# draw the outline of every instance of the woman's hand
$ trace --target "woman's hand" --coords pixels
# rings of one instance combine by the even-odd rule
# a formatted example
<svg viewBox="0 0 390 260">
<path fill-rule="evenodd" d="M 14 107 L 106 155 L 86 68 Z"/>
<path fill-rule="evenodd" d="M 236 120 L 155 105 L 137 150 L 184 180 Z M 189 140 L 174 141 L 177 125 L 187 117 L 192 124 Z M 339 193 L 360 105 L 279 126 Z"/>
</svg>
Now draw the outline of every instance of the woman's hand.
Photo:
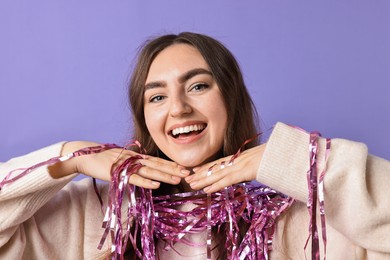
<svg viewBox="0 0 390 260">
<path fill-rule="evenodd" d="M 242 182 L 255 180 L 257 172 L 266 144 L 263 144 L 247 150 L 241 153 L 234 161 L 232 165 L 228 166 L 231 156 L 225 157 L 198 167 L 194 168 L 194 174 L 187 177 L 185 179 L 190 185 L 192 189 L 198 190 L 203 188 L 204 192 L 210 193 L 218 191 L 225 187 Z M 208 176 L 208 169 L 213 166 L 210 176 Z M 221 164 L 224 160 L 225 164 L 224 168 L 221 168 Z"/>
<path fill-rule="evenodd" d="M 111 179 L 111 173 L 114 169 L 122 164 L 128 157 L 139 155 L 139 154 L 133 151 L 121 149 L 111 149 L 98 153 L 88 155 L 84 155 L 72 158 L 66 161 L 57 163 L 49 167 L 49 172 L 54 178 L 58 178 L 73 174 L 74 173 L 81 173 L 101 180 L 110 181 Z M 137 173 L 132 174 L 129 179 L 129 183 L 140 187 L 154 189 L 158 188 L 161 182 L 172 184 L 179 184 L 182 178 L 188 176 L 190 172 L 177 164 L 173 162 L 147 155 L 148 156 L 141 156 L 145 158 L 138 160 L 143 166 L 139 169 Z M 86 147 L 97 146 L 101 144 L 90 142 L 78 141 L 76 142 L 70 142 L 65 144 L 61 153 L 62 156 Z"/>
</svg>

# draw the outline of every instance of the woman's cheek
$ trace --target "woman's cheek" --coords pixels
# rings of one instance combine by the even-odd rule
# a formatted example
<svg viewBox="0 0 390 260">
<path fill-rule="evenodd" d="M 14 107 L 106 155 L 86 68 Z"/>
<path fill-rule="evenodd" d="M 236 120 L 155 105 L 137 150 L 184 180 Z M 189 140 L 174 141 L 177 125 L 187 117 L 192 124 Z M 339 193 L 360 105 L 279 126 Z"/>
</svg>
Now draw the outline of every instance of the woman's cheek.
<svg viewBox="0 0 390 260">
<path fill-rule="evenodd" d="M 152 138 L 157 145 L 158 146 L 160 146 L 163 139 L 164 138 L 166 138 L 165 127 L 165 113 L 164 109 L 161 109 L 157 107 L 151 107 L 151 106 L 144 109 L 145 122 L 148 130 Z"/>
</svg>

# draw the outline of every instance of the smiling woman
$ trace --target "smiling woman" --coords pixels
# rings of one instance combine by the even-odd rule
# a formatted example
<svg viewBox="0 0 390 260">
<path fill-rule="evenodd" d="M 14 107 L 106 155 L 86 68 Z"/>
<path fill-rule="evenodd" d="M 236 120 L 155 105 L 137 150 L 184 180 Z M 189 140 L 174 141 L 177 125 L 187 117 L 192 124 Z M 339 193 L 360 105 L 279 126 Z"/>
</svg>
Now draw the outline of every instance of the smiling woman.
<svg viewBox="0 0 390 260">
<path fill-rule="evenodd" d="M 316 224 L 316 196 L 318 196 L 322 224 L 325 224 L 324 211 L 327 219 L 322 233 L 328 259 L 388 259 L 390 255 L 390 193 L 390 162 L 368 154 L 365 144 L 340 139 L 328 140 L 282 123 L 276 125 L 267 143 L 259 144 L 256 126 L 256 111 L 243 81 L 239 66 L 231 53 L 220 42 L 206 35 L 185 32 L 178 35 L 165 35 L 146 42 L 139 55 L 129 86 L 129 96 L 134 122 L 134 138 L 142 144 L 147 154 L 142 154 L 113 145 L 102 145 L 92 142 L 78 141 L 56 144 L 12 160 L 0 165 L 0 259 L 62 259 L 64 251 L 69 259 L 103 259 L 109 256 L 113 258 L 174 259 L 303 259 L 309 255 L 304 249 L 308 235 L 307 228 L 310 222 L 312 240 L 312 258 L 317 260 L 325 248 L 319 248 Z M 103 231 L 98 229 L 103 219 L 93 185 L 87 180 L 71 182 L 78 172 L 110 183 L 100 183 L 97 188 L 102 197 L 111 201 L 109 208 L 128 203 L 131 207 L 128 212 L 120 208 L 117 216 L 126 216 L 127 231 L 122 240 L 121 229 L 114 230 L 111 243 L 100 252 L 97 248 Z M 128 196 L 118 195 L 122 184 L 130 189 Z M 14 177 L 18 168 L 27 168 L 23 173 Z M 119 192 L 111 192 L 115 184 Z M 313 210 L 308 215 L 306 205 Z"/>
<path fill-rule="evenodd" d="M 185 167 L 194 167 L 206 162 L 217 159 L 222 149 L 227 125 L 227 111 L 220 91 L 207 64 L 197 49 L 187 44 L 176 44 L 165 49 L 155 58 L 150 67 L 146 83 L 144 105 L 144 114 L 146 125 L 152 138 L 161 151 L 170 159 Z M 148 87 L 153 84 L 153 88 Z"/>
<path fill-rule="evenodd" d="M 172 84 L 173 79 L 176 86 L 180 81 L 184 87 L 184 81 L 194 84 L 195 79 L 199 83 L 207 83 L 196 87 L 196 89 L 208 86 L 213 94 L 218 88 L 224 105 L 220 104 L 221 98 L 211 100 L 212 104 L 207 109 L 215 109 L 220 118 L 226 108 L 227 118 L 226 131 L 222 132 L 224 142 L 221 155 L 233 155 L 246 140 L 253 137 L 260 130 L 256 128 L 256 122 L 255 118 L 257 114 L 243 80 L 241 72 L 237 62 L 229 50 L 219 42 L 209 36 L 190 33 L 182 33 L 178 35 L 165 35 L 148 42 L 141 51 L 130 82 L 129 95 L 135 126 L 135 139 L 140 141 L 149 153 L 156 155 L 158 149 L 149 132 L 145 122 L 146 120 L 144 110 L 147 106 L 147 101 L 141 102 L 139 97 L 148 94 L 146 90 L 160 86 L 169 87 L 167 81 L 169 76 Z M 212 125 L 210 133 L 216 132 L 215 127 L 220 128 L 225 125 Z M 246 146 L 252 147 L 259 143 L 256 138 Z M 196 107 L 201 107 L 201 103 L 207 101 L 202 99 Z M 180 78 L 174 79 L 173 74 L 183 73 L 175 76 Z M 171 71 L 162 66 L 170 66 Z M 166 73 L 170 73 L 161 75 L 156 73 Z M 188 97 L 195 96 L 188 93 Z M 150 78 L 159 76 L 162 78 Z M 182 53 L 187 55 L 181 57 Z"/>
</svg>

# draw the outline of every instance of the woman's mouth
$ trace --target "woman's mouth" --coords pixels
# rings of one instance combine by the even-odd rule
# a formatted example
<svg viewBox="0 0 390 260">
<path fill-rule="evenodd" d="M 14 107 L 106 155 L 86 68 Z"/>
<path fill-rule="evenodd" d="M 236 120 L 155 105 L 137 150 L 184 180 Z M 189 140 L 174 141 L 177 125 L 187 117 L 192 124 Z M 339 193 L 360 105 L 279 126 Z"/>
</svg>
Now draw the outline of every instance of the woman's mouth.
<svg viewBox="0 0 390 260">
<path fill-rule="evenodd" d="M 194 125 L 190 125 L 183 127 L 179 127 L 172 129 L 169 133 L 173 138 L 178 139 L 186 138 L 200 134 L 207 126 L 207 124 L 192 124 Z"/>
</svg>

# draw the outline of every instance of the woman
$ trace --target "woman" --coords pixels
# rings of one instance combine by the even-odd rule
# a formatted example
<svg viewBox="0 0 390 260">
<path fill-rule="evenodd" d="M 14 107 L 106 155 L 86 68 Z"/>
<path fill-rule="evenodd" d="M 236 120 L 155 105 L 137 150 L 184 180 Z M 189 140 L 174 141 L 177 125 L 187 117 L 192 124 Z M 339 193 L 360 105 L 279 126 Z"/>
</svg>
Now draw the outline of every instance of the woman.
<svg viewBox="0 0 390 260">
<path fill-rule="evenodd" d="M 228 162 L 244 142 L 256 136 L 252 103 L 243 82 L 240 70 L 234 58 L 226 48 L 215 40 L 207 36 L 191 33 L 159 37 L 147 43 L 141 52 L 130 83 L 130 98 L 135 126 L 134 137 L 143 145 L 148 155 L 138 160 L 143 166 L 129 178 L 129 183 L 161 193 L 175 193 L 183 191 L 200 190 L 211 193 L 228 186 L 246 181 L 256 180 L 295 199 L 295 203 L 278 218 L 270 259 L 304 259 L 304 247 L 308 234 L 309 215 L 306 208 L 308 196 L 306 173 L 310 167 L 309 154 L 309 134 L 281 123 L 276 125 L 267 144 L 258 145 L 256 138 L 246 145 L 246 149 L 229 165 L 221 162 Z M 137 152 L 118 149 L 110 149 L 102 152 L 77 157 L 46 167 L 42 167 L 10 184 L 5 184 L 0 192 L 1 219 L 0 223 L 0 257 L 8 259 L 28 258 L 51 259 L 94 259 L 107 256 L 108 249 L 100 251 L 96 249 L 103 231 L 98 228 L 104 219 L 89 179 L 72 184 L 71 179 L 79 172 L 103 180 L 110 181 L 110 172 L 131 156 L 135 156 Z M 329 160 L 325 163 L 326 143 L 320 137 L 317 162 L 318 169 L 328 168 L 325 179 L 325 206 L 327 221 L 327 255 L 329 259 L 386 259 L 390 257 L 390 209 L 388 196 L 390 177 L 390 162 L 368 154 L 365 145 L 345 140 L 333 140 Z M 65 155 L 80 149 L 97 145 L 91 142 L 68 142 L 54 145 L 2 164 L 0 170 L 2 176 L 15 169 L 29 166 L 59 155 Z M 157 250 L 162 259 L 169 258 L 198 257 L 205 259 L 205 246 L 196 247 L 178 243 L 175 250 L 164 251 L 157 240 Z M 195 243 L 205 241 L 204 232 L 188 238 Z M 103 198 L 107 197 L 108 185 L 103 185 L 99 188 Z M 212 258 L 219 257 L 221 249 L 215 249 Z"/>
</svg>

